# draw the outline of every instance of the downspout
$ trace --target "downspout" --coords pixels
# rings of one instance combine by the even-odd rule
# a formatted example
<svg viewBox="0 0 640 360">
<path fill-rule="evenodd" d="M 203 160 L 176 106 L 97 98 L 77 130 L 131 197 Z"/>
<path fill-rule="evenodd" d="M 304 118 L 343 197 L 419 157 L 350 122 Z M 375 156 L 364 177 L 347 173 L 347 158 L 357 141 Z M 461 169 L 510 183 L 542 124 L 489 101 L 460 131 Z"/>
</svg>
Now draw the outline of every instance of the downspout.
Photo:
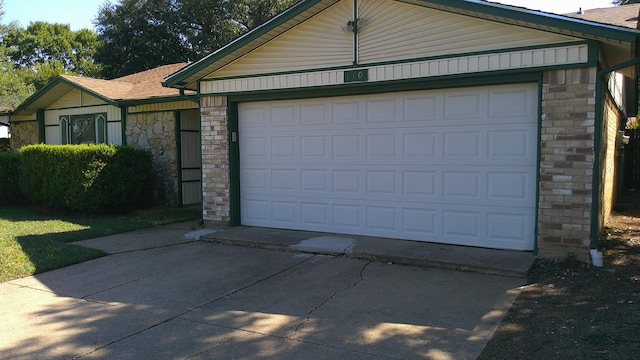
<svg viewBox="0 0 640 360">
<path fill-rule="evenodd" d="M 603 87 L 605 74 L 631 66 L 640 64 L 640 57 L 635 58 L 601 70 L 597 73 L 596 80 L 595 118 L 594 131 L 594 156 L 593 179 L 592 181 L 593 185 L 591 233 L 591 252 L 592 256 L 598 253 L 598 242 L 600 198 L 600 182 L 601 184 L 600 173 L 601 169 L 600 162 L 600 150 L 602 143 L 602 126 L 604 106 L 604 91 Z"/>
</svg>

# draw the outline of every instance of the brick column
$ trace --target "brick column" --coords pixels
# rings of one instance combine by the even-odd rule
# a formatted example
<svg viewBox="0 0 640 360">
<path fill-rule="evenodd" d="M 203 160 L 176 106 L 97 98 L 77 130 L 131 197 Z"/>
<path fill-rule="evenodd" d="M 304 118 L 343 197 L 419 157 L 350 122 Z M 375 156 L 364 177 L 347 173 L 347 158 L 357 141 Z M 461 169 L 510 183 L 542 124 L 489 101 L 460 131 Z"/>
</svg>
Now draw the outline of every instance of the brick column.
<svg viewBox="0 0 640 360">
<path fill-rule="evenodd" d="M 229 157 L 227 127 L 228 116 L 227 111 L 227 98 L 222 96 L 213 96 L 209 97 L 202 97 L 200 101 L 201 121 L 201 148 L 202 156 L 203 218 L 206 225 L 228 225 L 230 218 L 230 204 L 229 191 L 230 187 L 229 170 Z"/>
<path fill-rule="evenodd" d="M 571 253 L 575 254 L 580 261 L 589 261 L 589 253 L 591 230 L 592 187 L 594 160 L 594 134 L 596 83 L 596 68 L 583 68 L 580 69 L 557 70 L 545 72 L 543 80 L 542 99 L 540 178 L 540 194 L 538 216 L 538 245 L 539 255 L 545 257 L 564 257 Z"/>
</svg>

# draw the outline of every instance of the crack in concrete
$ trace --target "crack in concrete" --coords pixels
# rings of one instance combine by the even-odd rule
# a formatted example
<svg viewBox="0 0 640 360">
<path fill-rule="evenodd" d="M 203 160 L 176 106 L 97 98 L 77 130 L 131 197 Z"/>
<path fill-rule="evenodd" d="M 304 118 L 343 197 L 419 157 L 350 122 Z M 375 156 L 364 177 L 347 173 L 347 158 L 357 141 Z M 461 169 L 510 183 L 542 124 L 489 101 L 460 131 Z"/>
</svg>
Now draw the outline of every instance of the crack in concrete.
<svg viewBox="0 0 640 360">
<path fill-rule="evenodd" d="M 199 305 L 152 325 L 140 330 L 127 335 L 103 345 L 99 346 L 88 352 L 82 355 L 77 356 L 72 359 L 76 360 L 92 354 L 98 351 L 106 348 L 114 344 L 148 331 L 176 319 L 186 320 L 191 321 L 188 319 L 182 319 L 183 316 L 196 310 L 203 307 L 233 295 L 239 292 L 263 282 L 275 277 L 290 270 L 307 262 L 315 257 L 315 256 L 303 260 L 263 278 L 260 279 L 249 284 L 233 290 L 219 297 Z"/>
<path fill-rule="evenodd" d="M 336 291 L 327 298 L 322 301 L 322 302 L 307 313 L 305 320 L 299 323 L 290 335 L 286 336 L 287 339 L 293 340 L 295 339 L 290 338 L 297 333 L 300 329 L 303 326 L 310 321 L 311 316 L 322 307 L 340 293 L 351 289 L 358 285 L 364 279 L 363 274 L 365 270 L 371 262 L 370 260 L 364 264 L 359 273 L 359 279 L 352 284 L 342 289 Z"/>
</svg>

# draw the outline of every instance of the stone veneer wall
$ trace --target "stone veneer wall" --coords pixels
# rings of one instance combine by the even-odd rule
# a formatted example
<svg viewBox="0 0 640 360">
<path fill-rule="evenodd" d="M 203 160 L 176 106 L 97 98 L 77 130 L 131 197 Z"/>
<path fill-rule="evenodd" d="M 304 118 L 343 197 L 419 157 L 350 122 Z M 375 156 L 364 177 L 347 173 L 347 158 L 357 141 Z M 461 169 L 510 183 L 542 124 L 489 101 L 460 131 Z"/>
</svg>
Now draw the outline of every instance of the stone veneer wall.
<svg viewBox="0 0 640 360">
<path fill-rule="evenodd" d="M 203 197 L 203 217 L 205 224 L 218 225 L 228 225 L 230 221 L 230 200 L 229 157 L 228 132 L 227 98 L 223 96 L 214 96 L 210 97 L 202 97 L 200 105 L 201 117 L 201 138 Z"/>
<path fill-rule="evenodd" d="M 157 203 L 173 206 L 179 205 L 179 195 L 176 128 L 176 120 L 174 111 L 166 112 L 140 113 L 127 115 L 125 135 L 127 144 L 131 146 L 150 150 L 156 172 L 156 180 L 155 199 Z"/>
<path fill-rule="evenodd" d="M 38 124 L 37 121 L 27 121 L 23 122 L 10 122 L 10 132 L 11 136 L 10 141 L 10 145 L 11 151 L 15 152 L 21 147 L 27 145 L 34 144 L 38 144 L 39 142 Z"/>
<path fill-rule="evenodd" d="M 542 94 L 541 144 L 538 222 L 538 255 L 544 257 L 563 257 L 573 252 L 580 261 L 589 261 L 589 252 L 591 237 L 591 215 L 594 154 L 596 75 L 596 67 L 590 68 L 556 70 L 544 72 Z"/>
</svg>

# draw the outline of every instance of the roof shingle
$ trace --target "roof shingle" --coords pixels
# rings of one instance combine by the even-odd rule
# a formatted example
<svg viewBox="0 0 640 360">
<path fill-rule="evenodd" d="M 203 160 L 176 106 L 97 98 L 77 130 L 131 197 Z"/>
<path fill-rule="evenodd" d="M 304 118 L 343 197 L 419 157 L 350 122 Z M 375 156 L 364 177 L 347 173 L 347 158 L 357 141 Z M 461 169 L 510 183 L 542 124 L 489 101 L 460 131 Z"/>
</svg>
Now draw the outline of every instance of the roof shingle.
<svg viewBox="0 0 640 360">
<path fill-rule="evenodd" d="M 600 8 L 585 10 L 581 12 L 577 12 L 565 14 L 563 15 L 570 17 L 599 23 L 634 29 L 638 29 L 638 24 L 640 8 L 640 4 L 636 3 L 637 4 L 630 4 L 605 8 Z"/>
<path fill-rule="evenodd" d="M 122 100 L 135 100 L 152 98 L 157 97 L 166 97 L 179 95 L 179 89 L 162 87 L 162 82 L 164 78 L 185 67 L 189 63 L 178 63 L 163 66 L 137 73 L 109 80 L 104 80 L 74 76 L 62 75 L 61 77 L 79 86 L 104 97 L 115 101 Z"/>
</svg>

